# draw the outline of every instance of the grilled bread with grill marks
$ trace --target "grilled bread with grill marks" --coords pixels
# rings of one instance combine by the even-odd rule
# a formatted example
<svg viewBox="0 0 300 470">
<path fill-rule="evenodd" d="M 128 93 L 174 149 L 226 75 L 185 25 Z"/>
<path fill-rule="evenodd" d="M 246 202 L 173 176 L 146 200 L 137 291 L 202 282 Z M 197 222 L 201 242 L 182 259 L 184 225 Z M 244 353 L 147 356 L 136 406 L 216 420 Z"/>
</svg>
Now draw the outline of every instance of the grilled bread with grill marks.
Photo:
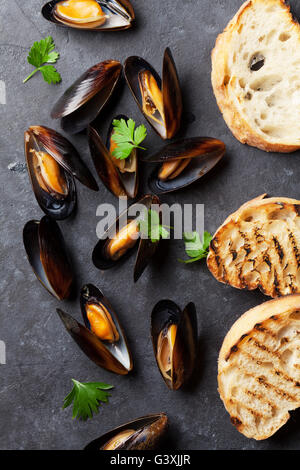
<svg viewBox="0 0 300 470">
<path fill-rule="evenodd" d="M 225 338 L 219 355 L 218 372 L 218 380 L 219 392 L 225 406 L 231 417 L 231 421 L 242 434 L 249 438 L 260 440 L 268 438 L 287 422 L 290 416 L 289 411 L 300 407 L 300 294 L 295 294 L 266 302 L 250 310 L 240 317 L 230 330 Z"/>
<path fill-rule="evenodd" d="M 289 6 L 282 0 L 250 0 L 245 2 L 221 35 L 217 38 L 216 45 L 212 53 L 212 84 L 218 105 L 228 126 L 239 141 L 268 151 L 283 152 L 291 152 L 300 149 L 300 27 L 298 22 L 293 19 Z"/>
<path fill-rule="evenodd" d="M 267 198 L 263 195 L 244 204 L 238 210 L 228 217 L 215 234 L 211 242 L 207 262 L 208 268 L 217 280 L 237 288 L 252 290 L 258 288 L 266 295 L 273 297 L 296 293 L 300 293 L 300 201 L 287 198 Z"/>
</svg>

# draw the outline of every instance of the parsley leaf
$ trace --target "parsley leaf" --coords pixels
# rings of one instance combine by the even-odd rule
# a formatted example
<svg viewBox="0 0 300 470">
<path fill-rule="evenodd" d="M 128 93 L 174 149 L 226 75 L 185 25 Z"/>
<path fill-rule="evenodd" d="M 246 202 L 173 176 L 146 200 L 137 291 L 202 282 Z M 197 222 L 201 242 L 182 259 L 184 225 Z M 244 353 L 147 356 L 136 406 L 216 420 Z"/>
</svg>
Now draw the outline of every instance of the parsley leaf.
<svg viewBox="0 0 300 470">
<path fill-rule="evenodd" d="M 45 81 L 50 84 L 53 83 L 58 83 L 61 81 L 61 77 L 60 75 L 55 68 L 51 65 L 44 65 L 44 66 L 40 68 L 40 70 L 42 74 Z"/>
<path fill-rule="evenodd" d="M 38 42 L 35 42 L 29 52 L 27 59 L 28 63 L 36 67 L 34 71 L 22 82 L 25 83 L 37 72 L 40 71 L 44 79 L 48 83 L 58 83 L 61 81 L 61 77 L 53 65 L 45 65 L 55 63 L 59 57 L 59 52 L 54 51 L 55 45 L 51 36 L 50 36 Z"/>
<path fill-rule="evenodd" d="M 73 402 L 73 419 L 76 418 L 86 420 L 93 417 L 93 414 L 97 414 L 99 410 L 98 409 L 101 403 L 99 402 L 107 403 L 110 395 L 107 391 L 113 388 L 113 386 L 104 383 L 98 382 L 82 383 L 74 379 L 71 379 L 74 385 L 72 391 L 66 396 L 64 400 L 63 409 L 68 408 Z"/>
<path fill-rule="evenodd" d="M 147 238 L 151 239 L 152 243 L 158 242 L 161 238 L 165 239 L 169 238 L 169 232 L 164 226 L 160 224 L 160 218 L 158 212 L 150 209 L 145 212 L 144 218 L 139 221 L 139 229 L 146 239 Z"/>
<path fill-rule="evenodd" d="M 113 122 L 113 126 L 114 130 L 112 135 L 112 139 L 117 146 L 113 151 L 112 154 L 115 158 L 122 160 L 128 158 L 134 148 L 144 149 L 146 148 L 140 147 L 140 143 L 145 139 L 147 135 L 147 131 L 145 125 L 140 125 L 135 130 L 135 122 L 131 119 L 126 120 L 122 119 L 118 120 L 116 118 Z"/>
<path fill-rule="evenodd" d="M 205 231 L 203 235 L 203 239 L 201 242 L 199 232 L 184 232 L 183 236 L 185 244 L 185 250 L 190 259 L 184 260 L 179 259 L 180 262 L 188 264 L 202 259 L 207 257 L 208 253 L 208 249 L 213 236 L 209 232 Z"/>
</svg>

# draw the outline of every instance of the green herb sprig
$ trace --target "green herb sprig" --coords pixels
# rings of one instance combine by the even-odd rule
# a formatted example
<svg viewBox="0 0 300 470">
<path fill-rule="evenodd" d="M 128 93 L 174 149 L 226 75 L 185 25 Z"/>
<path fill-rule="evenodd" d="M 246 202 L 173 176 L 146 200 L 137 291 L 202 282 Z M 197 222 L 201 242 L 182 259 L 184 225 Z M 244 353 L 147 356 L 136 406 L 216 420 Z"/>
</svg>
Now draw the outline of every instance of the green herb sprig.
<svg viewBox="0 0 300 470">
<path fill-rule="evenodd" d="M 56 63 L 59 58 L 59 52 L 54 51 L 55 45 L 51 36 L 41 39 L 43 40 L 34 43 L 29 52 L 27 59 L 28 63 L 36 67 L 23 81 L 25 84 L 32 76 L 40 71 L 44 79 L 47 83 L 52 84 L 58 83 L 61 81 L 61 77 L 53 65 L 48 65 L 51 64 Z"/>
<path fill-rule="evenodd" d="M 211 241 L 212 240 L 212 236 L 209 232 L 205 231 L 203 235 L 203 239 L 201 242 L 200 236 L 198 232 L 194 231 L 195 232 L 186 232 L 183 234 L 185 245 L 185 250 L 190 259 L 185 260 L 179 259 L 180 262 L 188 264 L 188 263 L 192 263 L 207 257 L 208 253 L 208 249 Z"/>
<path fill-rule="evenodd" d="M 86 420 L 93 417 L 93 414 L 98 414 L 101 402 L 106 403 L 108 402 L 108 397 L 111 395 L 106 391 L 113 388 L 113 386 L 105 383 L 99 382 L 82 383 L 72 378 L 73 388 L 71 392 L 66 396 L 64 400 L 63 409 L 68 408 L 73 402 L 73 419 L 77 418 L 78 419 Z"/>
<path fill-rule="evenodd" d="M 139 229 L 142 234 L 147 238 L 151 239 L 152 243 L 158 242 L 161 238 L 165 239 L 169 238 L 169 232 L 166 228 L 172 228 L 164 226 L 160 223 L 160 217 L 158 212 L 150 209 L 145 212 L 144 218 L 139 221 Z"/>
<path fill-rule="evenodd" d="M 139 145 L 143 142 L 147 135 L 147 131 L 145 126 L 141 125 L 135 128 L 136 124 L 134 120 L 130 119 L 127 120 L 123 119 L 118 120 L 114 118 L 113 123 L 113 129 L 112 140 L 116 143 L 117 147 L 113 150 L 112 155 L 116 158 L 122 160 L 128 158 L 134 148 L 145 150 L 145 148 Z"/>
</svg>

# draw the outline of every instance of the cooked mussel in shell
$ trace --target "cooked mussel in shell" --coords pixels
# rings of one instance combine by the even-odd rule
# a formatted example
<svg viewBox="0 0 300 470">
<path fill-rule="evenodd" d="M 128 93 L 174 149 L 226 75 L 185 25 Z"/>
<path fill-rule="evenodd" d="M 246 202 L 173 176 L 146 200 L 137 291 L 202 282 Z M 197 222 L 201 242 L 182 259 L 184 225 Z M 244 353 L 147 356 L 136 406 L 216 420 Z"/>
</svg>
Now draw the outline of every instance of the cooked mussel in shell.
<svg viewBox="0 0 300 470">
<path fill-rule="evenodd" d="M 94 362 L 99 366 L 115 373 L 122 375 L 126 375 L 133 367 L 131 355 L 124 332 L 120 324 L 116 314 L 107 298 L 102 293 L 100 290 L 91 284 L 87 284 L 81 289 L 80 300 L 81 309 L 84 325 L 80 323 L 71 316 L 59 309 L 56 309 L 66 329 L 84 353 Z"/>
<path fill-rule="evenodd" d="M 159 194 L 163 194 L 181 189 L 195 182 L 211 170 L 221 159 L 225 153 L 225 144 L 221 141 L 217 139 L 206 137 L 193 137 L 195 138 L 181 139 L 168 144 L 155 154 L 143 160 L 148 163 L 160 163 L 150 176 L 148 182 L 149 186 L 154 193 Z"/>
<path fill-rule="evenodd" d="M 170 49 L 168 48 L 164 52 L 162 79 L 157 73 L 150 64 L 140 57 L 134 56 L 128 58 L 125 63 L 124 68 L 125 77 L 128 85 L 140 109 L 150 124 L 159 135 L 164 139 L 170 139 L 174 137 L 180 128 L 182 111 L 182 98 L 180 86 L 176 68 Z"/>
<path fill-rule="evenodd" d="M 151 333 L 154 352 L 158 367 L 165 382 L 170 389 L 177 390 L 189 380 L 194 369 L 196 360 L 197 350 L 197 319 L 194 303 L 189 303 L 183 311 L 173 302 L 169 300 L 162 300 L 156 304 L 152 312 L 151 321 Z"/>
<path fill-rule="evenodd" d="M 126 196 L 133 199 L 136 195 L 138 190 L 138 158 L 137 149 L 133 149 L 128 158 L 124 159 L 118 159 L 112 154 L 117 147 L 117 145 L 113 138 L 114 134 L 113 120 L 109 127 L 108 133 L 105 146 L 94 124 L 89 126 L 88 137 L 91 155 L 97 172 L 104 185 L 117 197 Z M 123 115 L 118 115 L 115 119 L 119 120 L 123 119 L 127 122 L 128 118 Z"/>
<path fill-rule="evenodd" d="M 136 245 L 138 245 L 138 250 L 134 268 L 134 281 L 136 282 L 142 274 L 151 259 L 154 255 L 158 247 L 159 242 L 153 242 L 145 236 L 140 234 L 139 222 L 142 210 L 145 212 L 150 209 L 158 211 L 160 202 L 156 196 L 146 195 L 137 202 L 133 204 L 117 218 L 115 222 L 105 231 L 96 245 L 93 251 L 92 257 L 94 265 L 99 269 L 104 270 L 114 267 L 119 261 L 124 260 L 131 255 Z"/>
<path fill-rule="evenodd" d="M 28 259 L 37 278 L 48 291 L 60 301 L 69 297 L 74 278 L 73 271 L 66 249 L 64 240 L 61 232 L 56 222 L 48 216 L 44 216 L 40 221 L 32 220 L 26 223 L 23 232 L 23 239 L 24 245 Z"/>
<path fill-rule="evenodd" d="M 46 152 L 42 151 L 38 151 L 34 149 L 29 149 L 32 154 L 34 170 L 35 170 L 36 177 L 40 186 L 44 191 L 54 195 L 59 198 L 61 196 L 66 196 L 68 193 L 68 185 L 66 177 L 63 170 L 53 157 Z"/>
<path fill-rule="evenodd" d="M 75 134 L 80 132 L 87 128 L 90 123 L 95 120 L 98 115 L 111 96 L 119 80 L 122 69 L 121 63 L 114 60 L 106 60 L 91 67 L 76 80 L 64 93 L 53 106 L 51 113 L 52 119 L 61 119 L 61 127 L 70 134 Z"/>
<path fill-rule="evenodd" d="M 113 321 L 110 314 L 105 306 L 97 304 L 92 302 L 86 304 L 86 314 L 92 331 L 99 339 L 113 343 L 117 342 L 119 339 L 119 334 Z"/>
<path fill-rule="evenodd" d="M 118 231 L 115 237 L 107 241 L 104 248 L 104 255 L 108 258 L 106 259 L 116 261 L 118 260 L 127 253 L 130 249 L 134 247 L 139 237 L 139 225 L 136 219 L 132 220 L 122 228 Z"/>
<path fill-rule="evenodd" d="M 142 417 L 118 427 L 106 433 L 93 441 L 85 447 L 85 450 L 89 450 L 93 451 L 98 450 L 152 450 L 158 448 L 166 435 L 168 424 L 168 420 L 165 413 L 159 413 Z"/>
<path fill-rule="evenodd" d="M 171 380 L 173 376 L 173 363 L 172 359 L 175 342 L 176 338 L 177 330 L 177 324 L 169 324 L 171 325 L 166 325 L 164 329 L 160 332 L 157 341 L 157 356 L 156 356 L 159 368 L 164 378 L 168 380 Z"/>
<path fill-rule="evenodd" d="M 53 14 L 56 19 L 61 22 L 67 25 L 71 26 L 73 25 L 78 27 L 83 26 L 87 28 L 96 28 L 104 24 L 106 20 L 106 16 L 100 5 L 97 0 L 63 0 L 56 3 L 53 9 Z"/>
<path fill-rule="evenodd" d="M 98 186 L 92 175 L 84 164 L 76 150 L 70 142 L 54 130 L 41 126 L 31 126 L 24 134 L 25 155 L 28 171 L 35 196 L 42 210 L 48 215 L 57 219 L 63 219 L 69 216 L 75 208 L 76 202 L 76 190 L 73 176 L 92 190 L 98 191 Z"/>
<path fill-rule="evenodd" d="M 59 25 L 79 29 L 99 31 L 109 31 L 126 29 L 130 28 L 135 17 L 133 8 L 129 0 L 52 0 L 42 7 L 42 13 L 45 19 Z"/>
<path fill-rule="evenodd" d="M 143 70 L 139 72 L 138 76 L 140 91 L 142 98 L 142 110 L 148 117 L 162 126 L 165 126 L 164 110 L 163 97 L 162 92 L 156 80 L 149 70 Z"/>
</svg>

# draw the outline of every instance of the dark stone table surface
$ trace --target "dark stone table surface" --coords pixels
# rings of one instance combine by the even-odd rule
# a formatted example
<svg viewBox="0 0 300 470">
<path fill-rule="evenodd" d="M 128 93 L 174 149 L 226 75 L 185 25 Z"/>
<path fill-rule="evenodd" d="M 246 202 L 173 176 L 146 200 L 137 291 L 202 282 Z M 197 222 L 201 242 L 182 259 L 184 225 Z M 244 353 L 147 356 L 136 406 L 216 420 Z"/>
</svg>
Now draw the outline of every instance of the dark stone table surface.
<svg viewBox="0 0 300 470">
<path fill-rule="evenodd" d="M 78 184 L 78 209 L 76 216 L 59 223 L 73 257 L 78 286 L 90 282 L 100 287 L 110 299 L 117 312 L 126 331 L 134 357 L 134 372 L 126 377 L 116 376 L 99 368 L 84 355 L 65 331 L 56 313 L 59 302 L 50 296 L 37 281 L 26 258 L 22 241 L 22 229 L 27 220 L 43 216 L 34 198 L 24 164 L 23 133 L 29 125 L 42 124 L 59 130 L 59 122 L 50 119 L 50 109 L 55 100 L 85 69 L 100 61 L 113 58 L 123 61 L 130 55 L 141 55 L 160 72 L 165 46 L 171 47 L 177 65 L 184 95 L 184 117 L 187 124 L 181 133 L 187 136 L 208 135 L 224 140 L 227 146 L 225 161 L 198 183 L 181 192 L 164 196 L 163 201 L 169 203 L 201 203 L 205 205 L 205 228 L 213 233 L 227 216 L 244 202 L 264 192 L 274 196 L 300 197 L 299 178 L 299 155 L 269 154 L 240 144 L 227 128 L 217 107 L 210 83 L 211 62 L 210 55 L 216 39 L 241 4 L 240 0 L 133 0 L 137 21 L 131 30 L 104 34 L 60 28 L 44 20 L 40 12 L 43 2 L 39 0 L 1 0 L 0 5 L 0 79 L 6 85 L 6 104 L 0 104 L 0 226 L 1 297 L 0 338 L 7 345 L 7 364 L 0 366 L 0 449 L 78 449 L 111 428 L 144 414 L 165 411 L 170 419 L 170 447 L 180 449 L 299 449 L 300 429 L 299 415 L 293 414 L 289 423 L 273 437 L 263 442 L 255 442 L 238 433 L 231 424 L 217 391 L 217 358 L 224 336 L 235 320 L 248 309 L 266 300 L 260 292 L 242 292 L 218 283 L 208 271 L 204 261 L 186 266 L 179 263 L 176 258 L 183 256 L 183 242 L 179 240 L 167 242 L 164 256 L 155 260 L 135 286 L 131 279 L 134 257 L 115 269 L 104 273 L 97 270 L 91 262 L 91 252 L 96 240 L 96 207 L 105 201 L 116 205 L 116 200 L 100 183 L 100 191 L 95 193 Z M 161 298 L 171 298 L 182 307 L 189 301 L 196 302 L 201 344 L 197 376 L 191 386 L 176 392 L 169 391 L 161 378 L 154 359 L 149 331 L 151 309 Z M 83 381 L 105 381 L 115 386 L 109 403 L 101 408 L 99 415 L 86 422 L 72 421 L 71 409 L 62 410 L 63 399 L 71 389 L 71 377 Z M 61 55 L 57 67 L 62 76 L 62 84 L 49 86 L 37 74 L 23 86 L 22 81 L 32 70 L 25 58 L 32 43 L 51 34 Z M 117 101 L 103 116 L 103 135 L 113 114 L 125 113 L 139 122 L 144 121 L 128 89 L 124 86 Z M 89 167 L 94 171 L 84 134 L 71 138 Z M 62 302 L 60 306 L 80 319 L 78 296 L 75 300 Z M 154 152 L 163 143 L 150 129 L 146 147 Z M 300 2 L 292 1 L 293 11 L 300 17 Z M 146 176 L 141 188 L 147 192 Z"/>
</svg>

